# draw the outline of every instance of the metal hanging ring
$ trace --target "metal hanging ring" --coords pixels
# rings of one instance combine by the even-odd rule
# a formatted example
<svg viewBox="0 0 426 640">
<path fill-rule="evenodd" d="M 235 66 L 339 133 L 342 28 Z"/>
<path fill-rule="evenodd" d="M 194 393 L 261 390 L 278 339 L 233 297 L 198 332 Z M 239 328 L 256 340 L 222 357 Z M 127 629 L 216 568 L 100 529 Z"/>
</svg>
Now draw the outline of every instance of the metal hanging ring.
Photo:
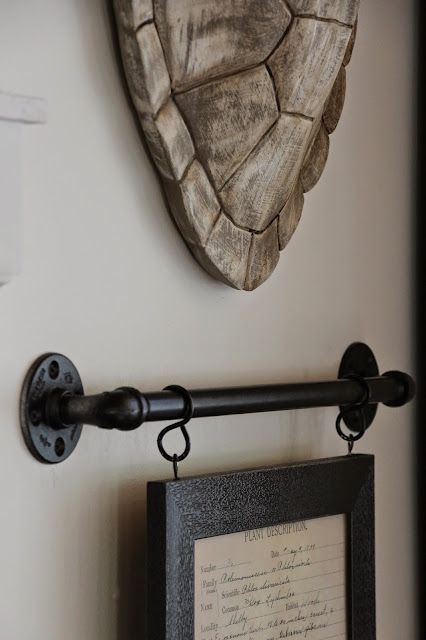
<svg viewBox="0 0 426 640">
<path fill-rule="evenodd" d="M 352 404 L 340 411 L 336 420 L 336 429 L 339 436 L 348 443 L 348 453 L 351 453 L 355 442 L 359 440 L 364 436 L 367 426 L 365 415 L 363 410 L 369 403 L 371 399 L 371 393 L 369 385 L 363 377 L 355 374 L 346 375 L 344 379 L 353 380 L 359 382 L 363 391 L 363 395 L 360 401 Z M 361 429 L 356 435 L 344 433 L 341 425 L 342 421 L 348 414 L 354 411 L 358 411 L 361 418 Z"/>
<path fill-rule="evenodd" d="M 354 441 L 352 438 L 349 442 L 348 440 L 348 455 L 350 456 L 352 453 L 354 445 Z"/>
<path fill-rule="evenodd" d="M 173 459 L 173 466 L 174 476 L 175 480 L 178 480 L 178 458 L 177 454 L 174 454 Z"/>
<path fill-rule="evenodd" d="M 191 395 L 187 389 L 178 385 L 171 385 L 164 388 L 164 390 L 169 390 L 181 395 L 183 397 L 185 404 L 185 411 L 183 419 L 177 422 L 167 426 L 159 433 L 157 440 L 157 444 L 160 452 L 163 457 L 174 465 L 175 476 L 177 479 L 177 463 L 182 461 L 189 455 L 191 447 L 190 437 L 186 428 L 186 424 L 190 421 L 194 413 L 193 401 Z M 178 428 L 180 428 L 185 441 L 185 448 L 181 455 L 176 454 L 171 455 L 167 453 L 163 445 L 163 439 L 169 432 Z"/>
</svg>

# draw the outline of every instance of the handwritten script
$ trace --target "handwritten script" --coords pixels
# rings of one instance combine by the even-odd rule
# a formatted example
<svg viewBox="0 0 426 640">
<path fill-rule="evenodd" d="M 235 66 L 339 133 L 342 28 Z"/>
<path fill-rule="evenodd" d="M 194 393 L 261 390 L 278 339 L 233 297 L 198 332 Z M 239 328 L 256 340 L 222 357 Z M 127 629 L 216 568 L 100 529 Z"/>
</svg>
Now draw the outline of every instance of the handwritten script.
<svg viewBox="0 0 426 640">
<path fill-rule="evenodd" d="M 195 640 L 279 640 L 283 639 L 332 640 L 347 640 L 346 593 L 346 524 L 344 515 L 284 524 L 217 537 L 197 540 L 195 544 Z"/>
</svg>

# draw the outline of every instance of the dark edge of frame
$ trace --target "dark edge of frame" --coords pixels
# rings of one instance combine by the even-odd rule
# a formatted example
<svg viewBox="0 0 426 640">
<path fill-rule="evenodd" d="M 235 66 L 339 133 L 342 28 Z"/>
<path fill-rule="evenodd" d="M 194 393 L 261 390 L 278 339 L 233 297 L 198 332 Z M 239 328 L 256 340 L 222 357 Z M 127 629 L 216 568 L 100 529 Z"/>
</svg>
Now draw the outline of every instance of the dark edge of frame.
<svg viewBox="0 0 426 640">
<path fill-rule="evenodd" d="M 375 503 L 374 480 L 374 461 L 362 486 L 353 509 L 349 516 L 350 546 L 350 558 L 349 585 L 352 590 L 350 600 L 352 610 L 351 614 L 352 630 L 354 640 L 374 640 L 376 636 L 376 610 L 375 587 Z"/>
<path fill-rule="evenodd" d="M 147 574 L 148 582 L 147 586 L 146 619 L 145 628 L 147 632 L 147 637 L 151 640 L 163 640 L 166 636 L 166 590 L 167 578 L 166 555 L 166 517 L 167 513 L 166 502 L 166 486 L 162 483 L 149 483 L 147 501 L 147 542 L 148 546 L 147 561 Z"/>
<path fill-rule="evenodd" d="M 351 596 L 348 618 L 351 624 L 350 640 L 375 640 L 374 497 L 374 457 L 369 455 L 353 455 L 269 468 L 202 476 L 175 481 L 153 482 L 148 484 L 148 640 L 193 640 L 194 542 L 198 539 L 269 526 L 274 524 L 348 513 L 350 569 L 348 575 Z"/>
<path fill-rule="evenodd" d="M 424 155 L 426 146 L 426 92 L 424 88 L 426 80 L 426 44 L 424 36 L 426 25 L 426 4 L 420 0 L 417 0 L 415 11 L 415 53 L 417 62 L 414 74 L 417 81 L 417 98 L 414 102 L 416 127 L 414 134 L 413 146 L 416 163 L 416 170 L 414 176 L 413 192 L 416 199 L 414 203 L 415 208 L 414 243 L 416 283 L 415 301 L 416 307 L 414 315 L 415 321 L 414 333 L 415 337 L 414 350 L 416 361 L 417 392 L 416 407 L 416 462 L 415 467 L 417 491 L 417 542 L 416 546 L 417 562 L 417 583 L 418 639 L 423 640 L 426 636 L 426 609 L 424 605 L 426 598 L 426 556 L 423 542 L 426 535 L 426 494 L 423 486 L 422 469 L 426 447 L 426 441 L 424 424 L 426 420 L 426 397 L 424 392 L 426 372 L 426 293 L 425 289 L 426 271 L 426 253 L 424 247 L 424 239 L 426 235 L 426 164 Z"/>
</svg>

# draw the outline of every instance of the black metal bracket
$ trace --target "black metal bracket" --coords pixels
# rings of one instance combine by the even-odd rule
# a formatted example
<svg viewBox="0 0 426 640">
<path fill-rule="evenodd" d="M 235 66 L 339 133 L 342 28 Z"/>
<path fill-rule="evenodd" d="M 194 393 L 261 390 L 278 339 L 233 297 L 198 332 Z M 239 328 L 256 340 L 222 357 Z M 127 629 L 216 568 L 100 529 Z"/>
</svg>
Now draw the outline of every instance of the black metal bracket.
<svg viewBox="0 0 426 640">
<path fill-rule="evenodd" d="M 85 396 L 79 373 L 71 361 L 63 355 L 50 353 L 39 357 L 28 370 L 22 389 L 20 407 L 21 426 L 27 446 L 34 457 L 44 463 L 62 463 L 74 450 L 80 437 L 83 424 L 97 426 L 104 429 L 132 430 L 149 421 L 178 420 L 185 416 L 185 403 L 181 395 L 171 390 L 143 393 L 133 388 L 125 387 L 92 396 Z M 375 357 L 368 345 L 358 342 L 349 346 L 342 359 L 337 380 L 322 382 L 300 383 L 190 390 L 194 410 L 192 418 L 318 407 L 338 406 L 342 409 L 359 401 L 363 393 L 358 382 L 345 376 L 362 376 L 369 389 L 369 404 L 364 410 L 366 426 L 370 426 L 376 414 L 379 402 L 394 407 L 404 405 L 415 396 L 415 383 L 408 374 L 396 370 L 380 375 Z M 355 432 L 361 429 L 359 410 L 345 414 L 345 422 L 348 428 Z"/>
<path fill-rule="evenodd" d="M 76 423 L 64 425 L 59 412 L 60 400 L 65 394 L 76 395 L 83 395 L 83 388 L 79 374 L 76 368 L 68 358 L 59 354 L 50 353 L 39 357 L 31 366 L 25 378 L 22 388 L 20 406 L 20 421 L 25 441 L 31 453 L 37 460 L 47 463 L 55 463 L 65 460 L 74 450 L 79 440 L 82 429 L 82 423 Z"/>
<path fill-rule="evenodd" d="M 350 345 L 343 355 L 340 365 L 338 375 L 338 379 L 343 379 L 348 376 L 355 375 L 365 378 L 371 378 L 379 375 L 379 368 L 375 357 L 371 349 L 364 343 L 357 342 Z M 345 414 L 344 419 L 345 424 L 351 431 L 358 432 L 361 430 L 361 417 L 359 411 L 354 411 Z M 365 422 L 367 428 L 371 425 L 376 415 L 378 407 L 378 403 L 373 403 L 366 406 L 363 411 Z M 340 405 L 340 410 L 343 411 L 344 407 Z"/>
</svg>

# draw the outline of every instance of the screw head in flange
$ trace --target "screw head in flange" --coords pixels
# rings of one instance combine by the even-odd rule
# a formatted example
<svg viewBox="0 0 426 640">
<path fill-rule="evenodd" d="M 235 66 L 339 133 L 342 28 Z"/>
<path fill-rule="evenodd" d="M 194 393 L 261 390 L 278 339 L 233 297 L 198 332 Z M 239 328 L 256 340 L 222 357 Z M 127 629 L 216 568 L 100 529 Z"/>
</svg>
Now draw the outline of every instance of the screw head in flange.
<svg viewBox="0 0 426 640">
<path fill-rule="evenodd" d="M 64 393 L 83 394 L 83 386 L 78 371 L 72 362 L 62 354 L 51 353 L 40 356 L 32 365 L 25 378 L 21 393 L 20 406 L 20 419 L 23 435 L 28 448 L 32 455 L 39 461 L 50 464 L 61 462 L 67 458 L 74 450 L 79 440 L 82 429 L 82 424 L 62 425 L 57 420 L 52 427 L 52 421 L 48 411 L 48 401 L 52 396 Z"/>
</svg>

